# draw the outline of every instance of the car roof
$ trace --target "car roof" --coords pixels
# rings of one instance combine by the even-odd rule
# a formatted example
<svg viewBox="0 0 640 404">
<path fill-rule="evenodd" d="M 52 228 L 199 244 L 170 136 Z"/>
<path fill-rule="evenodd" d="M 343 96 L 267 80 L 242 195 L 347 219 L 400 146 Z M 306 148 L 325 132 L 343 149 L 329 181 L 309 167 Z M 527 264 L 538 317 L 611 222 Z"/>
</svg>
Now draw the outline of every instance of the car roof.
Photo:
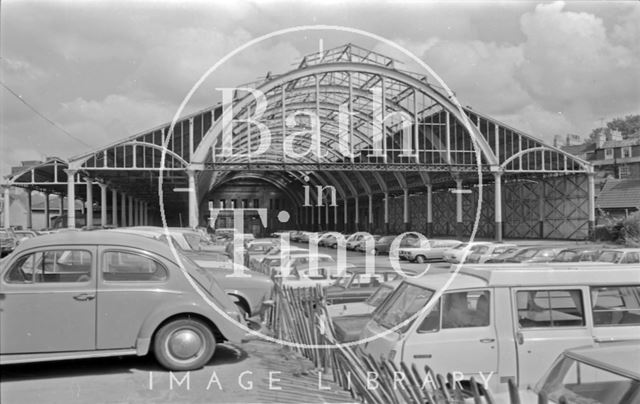
<svg viewBox="0 0 640 404">
<path fill-rule="evenodd" d="M 19 245 L 13 253 L 18 254 L 22 251 L 37 248 L 47 247 L 91 245 L 112 245 L 137 248 L 160 254 L 166 257 L 170 257 L 171 253 L 167 245 L 162 242 L 143 235 L 110 230 L 97 230 L 88 232 L 58 232 L 50 234 L 46 234 L 26 240 Z"/>
<path fill-rule="evenodd" d="M 640 248 L 604 248 L 606 249 L 602 249 L 602 252 L 640 252 Z"/>
<path fill-rule="evenodd" d="M 565 355 L 582 362 L 640 381 L 640 371 L 638 365 L 640 362 L 640 340 L 601 344 L 595 347 L 591 346 L 576 348 L 565 351 Z"/>
<path fill-rule="evenodd" d="M 466 265 L 461 267 L 448 288 L 495 287 L 555 286 L 572 285 L 603 285 L 640 284 L 640 268 L 633 264 L 624 264 L 612 265 L 608 264 L 583 266 L 575 262 L 576 266 L 547 264 L 533 266 L 529 264 L 501 265 L 500 267 L 483 265 Z M 448 273 L 428 275 L 417 279 L 410 280 L 411 283 L 430 288 L 442 286 L 453 275 L 453 271 Z"/>
</svg>

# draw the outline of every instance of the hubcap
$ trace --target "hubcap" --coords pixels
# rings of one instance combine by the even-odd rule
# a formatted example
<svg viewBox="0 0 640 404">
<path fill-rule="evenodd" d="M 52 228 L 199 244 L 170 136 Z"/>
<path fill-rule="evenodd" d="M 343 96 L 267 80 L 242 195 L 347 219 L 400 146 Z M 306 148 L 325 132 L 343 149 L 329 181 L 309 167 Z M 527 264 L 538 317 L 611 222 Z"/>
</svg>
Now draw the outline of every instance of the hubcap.
<svg viewBox="0 0 640 404">
<path fill-rule="evenodd" d="M 168 349 L 173 357 L 183 360 L 191 358 L 197 355 L 203 346 L 203 342 L 199 334 L 193 330 L 189 329 L 181 329 L 174 332 L 171 336 L 168 342 Z"/>
</svg>

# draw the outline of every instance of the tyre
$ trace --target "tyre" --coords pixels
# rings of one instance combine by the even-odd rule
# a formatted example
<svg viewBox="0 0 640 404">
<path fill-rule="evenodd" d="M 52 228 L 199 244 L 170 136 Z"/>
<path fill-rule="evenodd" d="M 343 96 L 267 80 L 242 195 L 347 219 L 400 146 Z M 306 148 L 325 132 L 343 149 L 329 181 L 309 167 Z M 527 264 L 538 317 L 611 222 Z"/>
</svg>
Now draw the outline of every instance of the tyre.
<svg viewBox="0 0 640 404">
<path fill-rule="evenodd" d="M 154 354 L 157 360 L 161 365 L 169 370 L 176 371 L 184 371 L 198 369 L 202 367 L 208 363 L 214 354 L 216 346 L 216 340 L 210 328 L 200 320 L 189 318 L 180 318 L 163 325 L 157 332 L 154 339 Z"/>
<path fill-rule="evenodd" d="M 426 262 L 426 257 L 422 255 L 418 255 L 415 259 L 415 263 L 416 262 L 421 264 Z"/>
</svg>

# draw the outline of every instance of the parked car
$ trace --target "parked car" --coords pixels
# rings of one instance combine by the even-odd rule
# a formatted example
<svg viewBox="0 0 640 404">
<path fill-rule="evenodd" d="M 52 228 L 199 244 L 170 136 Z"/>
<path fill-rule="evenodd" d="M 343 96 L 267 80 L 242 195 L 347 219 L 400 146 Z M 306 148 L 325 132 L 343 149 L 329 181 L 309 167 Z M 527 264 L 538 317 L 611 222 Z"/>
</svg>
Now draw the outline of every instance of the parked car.
<svg viewBox="0 0 640 404">
<path fill-rule="evenodd" d="M 549 262 L 556 257 L 563 248 L 561 247 L 545 247 L 539 246 L 537 247 L 531 247 L 525 248 L 521 250 L 509 258 L 505 259 L 505 263 L 534 263 Z"/>
<path fill-rule="evenodd" d="M 339 279 L 345 275 L 345 267 L 340 268 L 336 262 L 324 262 L 322 263 L 317 263 L 317 267 L 312 270 L 311 265 L 307 263 L 292 268 L 287 276 L 282 275 L 282 284 L 292 288 L 314 287 L 318 286 L 325 287 L 333 284 Z M 350 268 L 353 264 L 346 264 L 346 268 Z"/>
<path fill-rule="evenodd" d="M 273 249 L 275 245 L 273 240 L 255 240 L 248 243 L 244 249 L 244 265 L 249 266 L 250 261 L 251 257 L 256 256 L 263 256 L 269 251 Z"/>
<path fill-rule="evenodd" d="M 304 266 L 312 262 L 316 262 L 320 265 L 325 265 L 329 263 L 334 263 L 335 259 L 331 255 L 319 253 L 316 255 L 311 256 L 308 250 L 303 252 L 291 253 L 276 269 L 276 273 L 281 274 L 285 274 L 296 268 L 300 266 Z"/>
<path fill-rule="evenodd" d="M 0 317 L 0 364 L 96 357 L 153 354 L 161 365 L 170 370 L 182 371 L 199 368 L 207 364 L 213 355 L 217 344 L 225 342 L 239 343 L 247 336 L 237 323 L 244 324 L 241 314 L 210 273 L 196 266 L 190 259 L 178 252 L 182 266 L 163 242 L 138 235 L 111 231 L 99 230 L 90 232 L 65 232 L 37 237 L 22 244 L 0 265 L 0 288 L 2 313 Z M 220 310 L 211 309 L 214 303 Z"/>
<path fill-rule="evenodd" d="M 265 260 L 269 261 L 274 258 L 280 259 L 281 253 L 281 247 L 277 244 L 263 254 L 258 254 L 251 256 L 249 264 L 249 269 L 260 271 Z M 306 249 L 294 246 L 288 246 L 287 250 L 292 252 L 297 251 L 308 251 Z"/>
<path fill-rule="evenodd" d="M 18 239 L 13 229 L 9 228 L 0 228 L 0 257 L 4 256 L 11 253 L 15 249 L 18 244 Z"/>
<path fill-rule="evenodd" d="M 629 263 L 633 263 L 637 264 L 640 263 L 640 248 L 621 248 L 617 249 L 608 249 L 602 250 L 600 254 L 597 259 L 597 261 L 602 262 L 607 262 L 619 264 Z"/>
<path fill-rule="evenodd" d="M 455 369 L 463 374 L 467 384 L 470 377 L 480 380 L 481 375 L 493 375 L 488 382 L 489 389 L 495 392 L 506 387 L 501 381 L 510 376 L 523 389 L 538 381 L 555 358 L 566 349 L 602 341 L 637 339 L 640 334 L 640 267 L 633 265 L 615 265 L 605 264 L 582 269 L 550 264 L 535 266 L 530 264 L 527 271 L 517 264 L 498 267 L 464 265 L 452 280 L 450 274 L 429 274 L 416 279 L 405 279 L 375 311 L 373 316 L 361 333 L 360 338 L 378 337 L 358 347 L 375 358 L 381 357 L 422 370 L 427 365 L 436 373 L 445 373 Z M 442 295 L 437 294 L 446 285 Z M 499 358 L 511 358 L 505 362 Z"/>
<path fill-rule="evenodd" d="M 366 267 L 355 267 L 347 269 L 345 275 L 326 290 L 326 300 L 329 305 L 357 302 L 361 302 L 365 300 L 379 288 L 381 284 L 402 278 L 402 275 L 393 268 L 389 267 L 379 268 L 375 268 L 374 273 L 367 273 Z M 404 271 L 408 275 L 414 275 L 414 271 Z"/>
<path fill-rule="evenodd" d="M 487 258 L 484 263 L 502 263 L 506 262 L 507 259 L 509 259 L 523 250 L 528 247 L 523 247 L 517 246 L 519 247 L 514 247 L 509 249 L 506 251 L 491 258 Z"/>
<path fill-rule="evenodd" d="M 596 246 L 584 246 L 582 247 L 567 248 L 560 251 L 550 262 L 591 262 L 596 261 L 600 254 L 600 248 Z"/>
<path fill-rule="evenodd" d="M 326 234 L 321 238 L 319 240 L 318 245 L 324 247 L 337 249 L 338 243 L 338 239 L 335 234 Z M 342 234 L 343 238 L 344 236 L 345 242 L 345 246 L 349 235 Z M 331 232 L 334 233 L 336 232 Z"/>
<path fill-rule="evenodd" d="M 638 365 L 640 361 L 640 343 L 636 341 L 615 343 L 600 343 L 593 346 L 587 346 L 568 349 L 559 356 L 533 389 L 524 390 L 520 392 L 520 403 L 525 404 L 537 404 L 539 395 L 544 394 L 551 403 L 560 403 L 563 397 L 569 403 L 594 403 L 623 404 L 640 402 L 640 371 Z M 495 397 L 498 401 L 503 397 Z M 505 393 L 504 398 L 508 399 Z"/>
<path fill-rule="evenodd" d="M 170 228 L 166 229 L 146 227 L 148 228 L 122 228 L 110 230 L 116 232 L 123 232 L 135 234 L 157 239 L 167 244 L 172 243 L 175 249 L 185 256 L 191 259 L 193 263 L 210 272 L 216 280 L 239 308 L 244 317 L 250 317 L 261 315 L 266 308 L 264 304 L 271 296 L 273 285 L 271 278 L 261 273 L 250 270 L 243 265 L 234 263 L 229 257 L 221 253 L 193 248 L 199 245 L 196 241 L 199 237 L 197 233 L 190 229 Z M 192 239 L 192 243 L 187 242 Z"/>
<path fill-rule="evenodd" d="M 404 247 L 399 250 L 398 255 L 401 260 L 407 260 L 413 262 L 423 263 L 429 260 L 442 260 L 444 257 L 444 251 L 462 243 L 457 240 L 422 240 L 419 244 L 409 247 Z"/>
<path fill-rule="evenodd" d="M 375 246 L 375 244 L 381 237 L 381 235 L 366 235 L 356 242 L 353 248 L 354 251 L 363 252 L 369 252 L 367 251 L 366 251 L 369 245 Z M 369 251 L 372 252 L 374 251 Z"/>
<path fill-rule="evenodd" d="M 489 244 L 482 244 L 471 247 L 466 259 L 465 263 L 484 263 L 488 260 L 496 257 L 502 254 L 511 252 L 515 252 L 519 247 L 515 244 L 503 243 L 493 243 Z"/>
<path fill-rule="evenodd" d="M 381 237 L 376 241 L 374 249 L 374 253 L 377 255 L 384 254 L 389 254 L 391 246 L 394 241 L 399 235 L 386 235 Z M 416 246 L 420 242 L 420 238 L 415 234 L 406 234 L 401 240 L 398 245 L 398 249 L 403 248 L 407 248 Z"/>
<path fill-rule="evenodd" d="M 327 305 L 327 309 L 328 313 L 332 318 L 341 316 L 369 314 L 373 312 L 376 307 L 389 295 L 400 282 L 398 281 L 392 281 L 381 284 L 365 301 Z"/>
<path fill-rule="evenodd" d="M 445 250 L 443 253 L 443 259 L 448 262 L 454 264 L 460 262 L 463 256 L 467 250 L 472 248 L 478 245 L 489 245 L 493 242 L 479 241 L 475 241 L 473 242 L 467 242 L 461 243 L 455 246 Z M 468 257 L 470 254 L 470 250 L 466 256 Z"/>
<path fill-rule="evenodd" d="M 22 242 L 24 240 L 36 237 L 40 234 L 39 233 L 35 231 L 31 230 L 14 230 L 14 232 L 17 238 L 18 238 L 18 242 Z"/>
<path fill-rule="evenodd" d="M 355 248 L 360 242 L 362 240 L 367 236 L 371 235 L 370 234 L 366 232 L 357 232 L 350 235 L 350 236 L 346 238 L 346 249 L 349 250 L 354 250 Z"/>
</svg>

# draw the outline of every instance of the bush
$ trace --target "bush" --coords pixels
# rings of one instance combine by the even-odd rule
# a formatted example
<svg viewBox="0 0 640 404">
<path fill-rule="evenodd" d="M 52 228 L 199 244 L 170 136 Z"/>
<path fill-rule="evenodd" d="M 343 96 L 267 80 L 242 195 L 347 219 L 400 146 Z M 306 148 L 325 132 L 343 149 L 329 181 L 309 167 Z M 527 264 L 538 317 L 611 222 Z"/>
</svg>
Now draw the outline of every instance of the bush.
<svg viewBox="0 0 640 404">
<path fill-rule="evenodd" d="M 630 247 L 640 247 L 640 211 L 637 211 L 632 214 L 622 221 L 621 235 L 624 240 L 626 245 Z"/>
</svg>

